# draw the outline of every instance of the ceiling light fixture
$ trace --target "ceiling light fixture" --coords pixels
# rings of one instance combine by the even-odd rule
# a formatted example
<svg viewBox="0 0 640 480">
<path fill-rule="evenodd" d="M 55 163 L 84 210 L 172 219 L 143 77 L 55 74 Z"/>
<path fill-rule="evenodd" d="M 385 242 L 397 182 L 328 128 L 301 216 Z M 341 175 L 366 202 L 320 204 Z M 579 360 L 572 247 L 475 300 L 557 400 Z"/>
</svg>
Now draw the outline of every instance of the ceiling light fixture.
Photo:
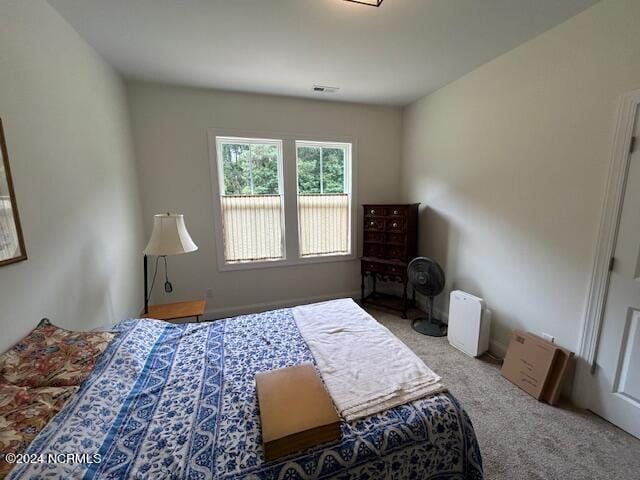
<svg viewBox="0 0 640 480">
<path fill-rule="evenodd" d="M 383 1 L 384 0 L 345 0 L 353 3 L 357 3 L 370 6 L 379 7 L 380 7 Z"/>
</svg>

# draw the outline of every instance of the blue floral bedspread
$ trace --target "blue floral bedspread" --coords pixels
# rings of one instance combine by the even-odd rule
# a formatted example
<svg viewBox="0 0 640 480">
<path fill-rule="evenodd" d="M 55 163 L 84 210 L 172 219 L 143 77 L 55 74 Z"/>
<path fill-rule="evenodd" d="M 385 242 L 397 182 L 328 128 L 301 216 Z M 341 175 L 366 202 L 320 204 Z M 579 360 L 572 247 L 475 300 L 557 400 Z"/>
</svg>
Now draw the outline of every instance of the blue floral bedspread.
<svg viewBox="0 0 640 480">
<path fill-rule="evenodd" d="M 32 463 L 16 465 L 8 478 L 163 479 L 321 479 L 482 479 L 481 457 L 471 422 L 454 397 L 449 394 L 440 394 L 397 407 L 350 424 L 342 422 L 342 440 L 292 455 L 279 461 L 265 462 L 261 445 L 260 420 L 254 381 L 254 373 L 314 360 L 298 331 L 290 308 L 207 323 L 176 325 L 154 320 L 126 320 L 115 327 L 119 334 L 106 351 L 95 371 L 78 392 L 32 443 L 26 452 Z"/>
</svg>

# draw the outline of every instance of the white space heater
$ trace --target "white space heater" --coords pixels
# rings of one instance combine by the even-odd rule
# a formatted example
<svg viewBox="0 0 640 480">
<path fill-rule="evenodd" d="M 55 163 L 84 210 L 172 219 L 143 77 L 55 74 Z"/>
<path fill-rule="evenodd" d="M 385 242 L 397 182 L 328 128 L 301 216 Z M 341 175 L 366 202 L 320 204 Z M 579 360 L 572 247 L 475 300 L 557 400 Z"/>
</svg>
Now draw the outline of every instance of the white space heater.
<svg viewBox="0 0 640 480">
<path fill-rule="evenodd" d="M 490 333 L 491 311 L 487 309 L 484 300 L 480 298 L 459 290 L 451 291 L 450 300 L 448 324 L 448 340 L 450 344 L 468 355 L 475 357 L 479 356 L 488 350 Z"/>
</svg>

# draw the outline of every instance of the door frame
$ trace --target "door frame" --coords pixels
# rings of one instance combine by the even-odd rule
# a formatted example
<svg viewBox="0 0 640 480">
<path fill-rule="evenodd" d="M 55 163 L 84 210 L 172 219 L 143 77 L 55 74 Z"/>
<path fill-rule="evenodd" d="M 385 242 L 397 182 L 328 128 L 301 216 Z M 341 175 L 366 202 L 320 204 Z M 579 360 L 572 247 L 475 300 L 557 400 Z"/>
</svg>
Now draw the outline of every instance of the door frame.
<svg viewBox="0 0 640 480">
<path fill-rule="evenodd" d="M 577 372 L 573 398 L 576 403 L 584 405 L 584 396 L 587 378 L 594 370 L 596 364 L 600 333 L 602 328 L 604 307 L 608 291 L 610 272 L 610 263 L 614 254 L 622 209 L 627 175 L 631 157 L 630 147 L 635 127 L 636 114 L 640 106 L 640 90 L 635 90 L 622 96 L 619 104 L 605 193 L 601 209 L 600 224 L 590 282 L 586 308 L 581 330 L 578 355 L 580 359 L 577 366 Z"/>
</svg>

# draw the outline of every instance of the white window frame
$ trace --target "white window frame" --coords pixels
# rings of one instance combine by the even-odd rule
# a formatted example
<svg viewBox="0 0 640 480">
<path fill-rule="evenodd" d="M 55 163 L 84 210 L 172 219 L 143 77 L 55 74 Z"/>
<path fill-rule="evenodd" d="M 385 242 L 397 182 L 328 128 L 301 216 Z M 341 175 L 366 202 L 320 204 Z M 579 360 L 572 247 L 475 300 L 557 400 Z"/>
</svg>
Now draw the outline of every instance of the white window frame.
<svg viewBox="0 0 640 480">
<path fill-rule="evenodd" d="M 278 171 L 277 173 L 279 181 L 279 189 L 278 194 L 283 196 L 283 177 L 282 173 L 283 167 L 283 143 L 280 139 L 262 138 L 248 138 L 232 136 L 216 136 L 216 151 L 217 153 L 220 143 L 231 143 L 251 145 L 257 145 L 272 144 L 276 146 L 278 150 L 278 158 L 279 160 L 277 166 Z M 223 165 L 217 160 L 218 170 L 219 188 L 222 193 L 224 190 L 224 176 Z M 253 188 L 253 181 L 252 183 L 252 190 Z"/>
<path fill-rule="evenodd" d="M 283 147 L 283 143 L 280 139 L 266 138 L 262 137 L 258 138 L 254 137 L 250 138 L 233 136 L 217 136 L 215 139 L 216 156 L 215 161 L 218 168 L 217 172 L 218 182 L 218 190 L 220 193 L 217 200 L 220 205 L 220 230 L 222 234 L 222 241 L 221 246 L 223 261 L 227 266 L 266 262 L 264 263 L 278 262 L 287 258 L 286 245 L 286 227 L 284 207 L 284 184 L 283 169 L 284 162 Z M 219 155 L 219 147 L 224 143 L 234 143 L 248 145 L 256 145 L 271 144 L 277 146 L 278 156 L 277 168 L 278 186 L 278 193 L 281 197 L 281 244 L 282 258 L 275 259 L 255 260 L 238 261 L 228 262 L 224 256 L 224 229 L 221 197 L 225 190 L 224 183 L 224 166 Z"/>
<path fill-rule="evenodd" d="M 299 257 L 303 259 L 309 259 L 333 257 L 354 257 L 353 253 L 355 245 L 353 241 L 354 231 L 353 225 L 355 219 L 353 205 L 354 205 L 353 192 L 354 185 L 353 176 L 353 144 L 350 142 L 338 142 L 316 141 L 306 139 L 295 141 L 296 182 L 296 202 L 299 196 L 297 150 L 300 147 L 315 147 L 326 148 L 345 149 L 344 182 L 344 191 L 349 197 L 349 226 L 348 251 L 345 253 L 339 253 L 319 254 L 303 256 L 298 252 Z M 324 194 L 324 187 L 322 163 L 322 153 L 320 159 L 320 179 L 321 183 L 320 194 Z M 302 237 L 301 236 L 300 228 L 298 223 L 298 238 Z"/>
<path fill-rule="evenodd" d="M 357 140 L 353 138 L 329 134 L 323 135 L 237 130 L 212 127 L 208 129 L 209 157 L 212 191 L 212 199 L 217 269 L 221 272 L 283 267 L 297 265 L 351 261 L 356 260 L 357 242 Z M 220 137 L 232 138 L 246 143 L 246 139 L 252 139 L 258 144 L 260 140 L 269 141 L 282 141 L 282 146 L 280 172 L 280 187 L 284 205 L 283 226 L 283 259 L 237 262 L 227 262 L 224 255 L 223 219 L 221 197 L 223 177 L 218 160 L 218 144 L 216 139 Z M 329 145 L 351 144 L 349 175 L 350 179 L 350 249 L 348 254 L 332 254 L 301 257 L 299 247 L 297 156 L 296 142 L 322 143 Z"/>
</svg>

